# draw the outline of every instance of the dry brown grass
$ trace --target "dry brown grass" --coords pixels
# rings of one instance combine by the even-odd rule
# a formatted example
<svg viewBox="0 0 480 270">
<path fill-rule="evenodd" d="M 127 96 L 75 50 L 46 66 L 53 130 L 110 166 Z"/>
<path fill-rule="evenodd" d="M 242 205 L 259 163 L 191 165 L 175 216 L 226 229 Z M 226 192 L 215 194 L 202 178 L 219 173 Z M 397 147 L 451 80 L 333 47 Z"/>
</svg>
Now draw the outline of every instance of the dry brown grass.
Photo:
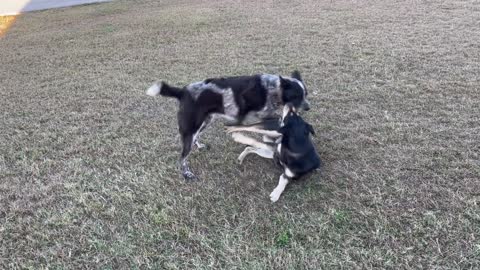
<svg viewBox="0 0 480 270">
<path fill-rule="evenodd" d="M 125 1 L 32 13 L 21 16 L 0 43 L 0 269 L 33 268 L 100 269 L 137 268 L 177 269 L 198 268 L 248 269 L 417 268 L 472 269 L 480 267 L 480 127 L 479 4 L 474 1 L 265 1 L 144 1 Z M 143 92 L 156 78 L 182 84 L 212 76 L 265 72 L 287 74 L 296 67 L 301 70 L 310 89 L 313 110 L 304 115 L 314 125 L 318 135 L 315 139 L 325 165 L 322 172 L 301 183 L 290 185 L 278 203 L 271 204 L 267 196 L 276 184 L 278 173 L 270 161 L 252 157 L 240 166 L 235 161 L 242 147 L 227 138 L 219 122 L 202 138 L 212 149 L 195 152 L 190 161 L 201 182 L 184 183 L 176 165 L 179 149 L 176 138 L 175 103 L 167 99 L 147 97 Z"/>
</svg>

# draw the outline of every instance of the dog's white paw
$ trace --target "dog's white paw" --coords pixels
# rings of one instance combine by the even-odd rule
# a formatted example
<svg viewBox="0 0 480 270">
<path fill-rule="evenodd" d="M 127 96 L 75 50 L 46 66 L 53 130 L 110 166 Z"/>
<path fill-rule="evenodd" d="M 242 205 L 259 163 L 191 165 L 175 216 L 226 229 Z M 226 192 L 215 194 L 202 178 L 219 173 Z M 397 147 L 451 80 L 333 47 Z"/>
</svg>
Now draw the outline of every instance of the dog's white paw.
<svg viewBox="0 0 480 270">
<path fill-rule="evenodd" d="M 254 148 L 249 146 L 247 146 L 238 157 L 237 159 L 240 165 L 241 164 L 243 163 L 243 161 L 247 155 L 251 153 Z"/>
<path fill-rule="evenodd" d="M 198 179 L 195 174 L 194 174 L 190 171 L 185 171 L 184 173 L 183 171 L 183 176 L 186 181 L 197 181 Z"/>
<path fill-rule="evenodd" d="M 274 189 L 272 193 L 270 195 L 270 199 L 273 203 L 274 202 L 278 201 L 279 198 L 282 193 L 283 192 L 277 189 Z"/>
<path fill-rule="evenodd" d="M 206 146 L 206 145 L 197 141 L 196 140 L 195 144 L 199 150 L 200 149 L 207 147 Z"/>
<path fill-rule="evenodd" d="M 244 150 L 238 157 L 237 160 L 240 165 L 242 164 L 245 157 L 246 155 Z"/>
</svg>

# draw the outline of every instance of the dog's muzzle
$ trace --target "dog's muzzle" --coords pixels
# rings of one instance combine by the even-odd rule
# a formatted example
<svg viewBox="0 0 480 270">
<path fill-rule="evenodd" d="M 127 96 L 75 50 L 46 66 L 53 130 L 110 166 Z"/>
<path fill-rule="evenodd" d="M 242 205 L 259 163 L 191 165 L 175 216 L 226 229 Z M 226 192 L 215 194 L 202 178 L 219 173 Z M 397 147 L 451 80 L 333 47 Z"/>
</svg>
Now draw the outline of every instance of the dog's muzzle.
<svg viewBox="0 0 480 270">
<path fill-rule="evenodd" d="M 311 110 L 310 109 L 310 105 L 308 101 L 304 100 L 301 106 L 302 110 L 307 111 Z"/>
</svg>

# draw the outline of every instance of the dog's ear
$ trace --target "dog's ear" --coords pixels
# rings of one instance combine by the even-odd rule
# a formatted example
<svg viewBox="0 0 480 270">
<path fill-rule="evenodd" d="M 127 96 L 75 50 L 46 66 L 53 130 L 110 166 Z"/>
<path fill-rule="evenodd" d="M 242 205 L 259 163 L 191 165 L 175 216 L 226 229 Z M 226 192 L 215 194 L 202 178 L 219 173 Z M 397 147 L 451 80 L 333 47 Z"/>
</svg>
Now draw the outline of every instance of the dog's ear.
<svg viewBox="0 0 480 270">
<path fill-rule="evenodd" d="M 299 71 L 298 70 L 294 70 L 291 75 L 291 77 L 303 82 L 303 80 L 301 76 Z"/>
<path fill-rule="evenodd" d="M 314 136 L 315 136 L 315 132 L 313 126 L 309 124 L 307 124 L 307 128 L 308 132 L 309 132 Z"/>
</svg>

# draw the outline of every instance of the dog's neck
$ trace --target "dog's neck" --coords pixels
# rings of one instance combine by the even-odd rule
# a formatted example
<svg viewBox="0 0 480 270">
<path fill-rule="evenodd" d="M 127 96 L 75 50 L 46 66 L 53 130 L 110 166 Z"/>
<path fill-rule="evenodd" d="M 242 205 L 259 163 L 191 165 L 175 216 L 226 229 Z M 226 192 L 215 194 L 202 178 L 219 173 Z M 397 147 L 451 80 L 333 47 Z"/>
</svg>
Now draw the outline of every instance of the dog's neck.
<svg viewBox="0 0 480 270">
<path fill-rule="evenodd" d="M 279 93 L 280 91 L 280 79 L 278 75 L 267 74 L 263 74 L 259 77 L 261 77 L 261 82 L 263 86 L 267 89 L 269 94 Z"/>
<path fill-rule="evenodd" d="M 280 108 L 282 104 L 281 94 L 280 79 L 278 75 L 266 74 L 261 74 L 261 82 L 264 87 L 268 90 L 266 105 L 262 111 L 267 114 L 272 114 Z"/>
</svg>

